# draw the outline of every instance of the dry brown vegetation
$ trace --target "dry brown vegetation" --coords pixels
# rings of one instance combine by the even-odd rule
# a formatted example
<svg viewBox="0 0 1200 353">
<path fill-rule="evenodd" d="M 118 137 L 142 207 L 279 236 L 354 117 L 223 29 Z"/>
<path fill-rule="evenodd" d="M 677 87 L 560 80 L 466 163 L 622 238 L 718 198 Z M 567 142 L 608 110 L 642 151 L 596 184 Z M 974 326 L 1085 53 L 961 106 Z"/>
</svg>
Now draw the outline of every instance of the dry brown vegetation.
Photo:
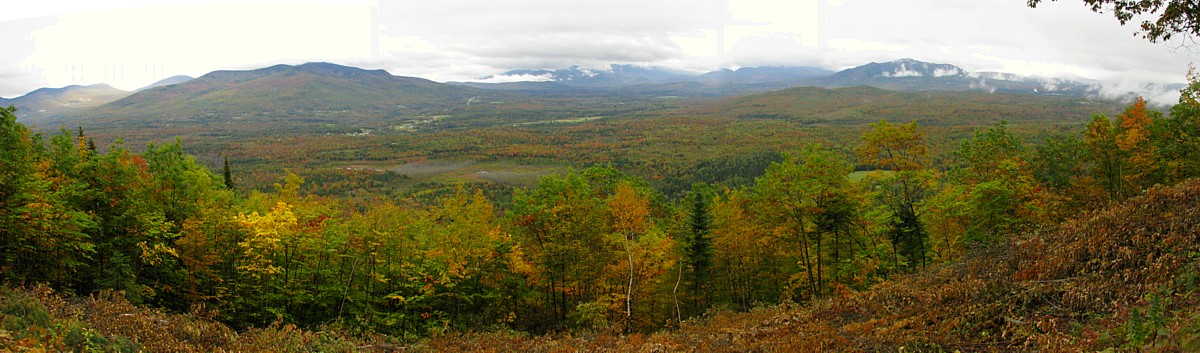
<svg viewBox="0 0 1200 353">
<path fill-rule="evenodd" d="M 977 249 L 963 261 L 895 278 L 861 292 L 842 291 L 810 304 L 764 308 L 745 313 L 712 312 L 673 331 L 653 335 L 533 337 L 519 334 L 483 333 L 439 336 L 418 347 L 430 351 L 525 351 L 529 352 L 590 351 L 714 351 L 718 352 L 891 351 L 1097 351 L 1111 348 L 1120 351 L 1195 351 L 1200 348 L 1200 318 L 1197 291 L 1200 275 L 1200 181 L 1193 180 L 1176 187 L 1151 189 L 1141 197 L 1079 216 L 1053 228 L 1017 237 L 1003 244 Z"/>
<path fill-rule="evenodd" d="M 400 346 L 388 342 L 381 336 L 353 338 L 337 330 L 312 331 L 299 329 L 291 325 L 275 325 L 238 332 L 212 319 L 217 314 L 196 306 L 189 314 L 173 314 L 132 304 L 121 295 L 112 291 L 88 297 L 63 297 L 45 286 L 0 292 L 0 351 L 33 352 L 91 351 L 104 352 L 319 352 L 394 351 Z"/>
</svg>

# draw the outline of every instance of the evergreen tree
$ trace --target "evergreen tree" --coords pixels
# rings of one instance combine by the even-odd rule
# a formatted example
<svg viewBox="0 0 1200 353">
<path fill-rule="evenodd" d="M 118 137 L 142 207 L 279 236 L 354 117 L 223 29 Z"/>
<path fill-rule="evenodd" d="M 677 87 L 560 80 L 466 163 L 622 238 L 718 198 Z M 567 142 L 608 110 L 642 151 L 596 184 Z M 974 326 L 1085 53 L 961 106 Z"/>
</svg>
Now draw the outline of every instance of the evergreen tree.
<svg viewBox="0 0 1200 353">
<path fill-rule="evenodd" d="M 223 171 L 224 181 L 224 185 L 229 189 L 233 189 L 234 185 L 232 180 L 231 171 L 229 165 L 228 158 L 224 156 L 224 167 Z"/>
<path fill-rule="evenodd" d="M 686 243 L 686 265 L 691 271 L 691 290 L 693 298 L 693 309 L 702 310 L 705 306 L 706 296 L 704 284 L 708 282 L 712 253 L 711 240 L 708 236 L 710 225 L 710 220 L 708 200 L 711 196 L 708 185 L 703 183 L 697 183 L 692 185 L 691 198 L 692 207 L 690 215 L 690 231 L 687 236 Z"/>
</svg>

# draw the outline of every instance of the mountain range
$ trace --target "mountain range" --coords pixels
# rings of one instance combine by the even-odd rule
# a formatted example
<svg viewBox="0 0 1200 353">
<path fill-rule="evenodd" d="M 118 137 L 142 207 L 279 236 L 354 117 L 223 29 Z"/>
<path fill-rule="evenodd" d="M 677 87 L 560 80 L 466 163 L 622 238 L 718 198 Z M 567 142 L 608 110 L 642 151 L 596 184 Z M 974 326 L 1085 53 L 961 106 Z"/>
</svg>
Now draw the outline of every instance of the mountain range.
<svg viewBox="0 0 1200 353">
<path fill-rule="evenodd" d="M 121 91 L 106 85 L 78 86 L 39 89 L 17 98 L 0 100 L 0 104 L 16 106 L 22 122 L 38 125 L 58 124 L 84 119 L 100 122 L 137 118 L 167 121 L 265 117 L 381 117 L 431 114 L 466 105 L 476 98 L 500 99 L 537 96 L 642 95 L 653 96 L 717 96 L 807 86 L 830 88 L 868 86 L 898 91 L 967 91 L 1084 97 L 1128 98 L 1135 94 L 1150 95 L 1178 90 L 1182 85 L 1148 85 L 1140 88 L 1143 92 L 1115 92 L 1100 83 L 1063 79 L 1030 77 L 998 72 L 970 72 L 953 65 L 902 59 L 889 62 L 868 64 L 836 72 L 814 67 L 748 67 L 720 70 L 697 75 L 661 68 L 614 64 L 606 69 L 592 69 L 575 66 L 557 70 L 514 70 L 483 78 L 477 82 L 440 83 L 420 78 L 393 75 L 383 70 L 369 70 L 327 63 L 308 63 L 300 65 L 277 65 L 259 69 L 215 71 L 194 79 L 186 76 L 171 77 L 133 92 Z"/>
<path fill-rule="evenodd" d="M 970 91 L 1126 99 L 1137 95 L 1158 96 L 1179 90 L 1183 84 L 1149 84 L 1139 88 L 1140 92 L 1120 91 L 1099 82 L 1091 81 L 1037 77 L 998 72 L 971 72 L 950 64 L 929 63 L 911 59 L 901 59 L 882 63 L 874 62 L 836 72 L 817 67 L 745 67 L 734 70 L 726 69 L 695 75 L 684 74 L 666 69 L 652 68 L 631 69 L 625 65 L 614 65 L 608 70 L 574 67 L 556 70 L 513 70 L 501 74 L 485 77 L 469 85 L 480 88 L 533 90 L 544 88 L 563 94 L 563 90 L 584 89 L 601 92 L 613 91 L 615 87 L 626 93 L 668 93 L 682 95 L 725 95 L 734 93 L 772 90 L 801 86 L 832 88 L 860 86 L 869 86 L 898 91 Z"/>
<path fill-rule="evenodd" d="M 746 67 L 735 69 L 724 69 L 697 75 L 664 68 L 623 65 L 612 65 L 605 69 L 593 69 L 576 66 L 553 70 L 512 70 L 482 78 L 475 82 L 455 82 L 458 84 L 487 89 L 515 90 L 554 95 L 611 94 L 640 94 L 694 96 L 717 96 L 743 92 L 762 91 L 803 85 L 814 78 L 827 76 L 834 71 L 813 67 Z"/>
</svg>

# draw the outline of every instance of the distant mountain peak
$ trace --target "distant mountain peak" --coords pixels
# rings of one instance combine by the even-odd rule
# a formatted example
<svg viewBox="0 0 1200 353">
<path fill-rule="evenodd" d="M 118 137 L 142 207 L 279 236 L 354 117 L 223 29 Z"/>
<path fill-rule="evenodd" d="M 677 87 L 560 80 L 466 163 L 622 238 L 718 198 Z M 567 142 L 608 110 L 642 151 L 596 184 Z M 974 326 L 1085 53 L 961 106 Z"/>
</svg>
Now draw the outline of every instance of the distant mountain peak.
<svg viewBox="0 0 1200 353">
<path fill-rule="evenodd" d="M 375 70 L 369 70 L 356 67 L 342 65 L 326 62 L 310 62 L 294 66 L 285 66 L 285 68 L 289 68 L 317 73 L 337 75 L 356 75 L 360 74 L 383 75 L 391 76 L 387 71 L 379 69 Z"/>
<path fill-rule="evenodd" d="M 858 70 L 852 74 L 873 78 L 929 77 L 934 78 L 967 76 L 966 71 L 954 65 L 949 64 L 931 63 L 908 58 L 905 58 L 883 63 L 872 63 L 844 71 Z"/>
<path fill-rule="evenodd" d="M 28 98 L 45 95 L 54 96 L 58 96 L 74 92 L 86 90 L 118 90 L 105 83 L 97 83 L 99 84 L 85 85 L 70 85 L 58 88 L 45 87 L 36 89 L 18 98 L 26 97 Z"/>
<path fill-rule="evenodd" d="M 128 92 L 114 88 L 107 84 L 102 83 L 90 85 L 71 85 L 59 88 L 39 88 L 22 96 L 11 99 L 0 99 L 0 106 L 14 105 L 18 108 L 17 117 L 26 123 L 39 124 L 44 123 L 50 116 L 70 111 L 97 106 L 117 100 L 130 94 Z"/>
<path fill-rule="evenodd" d="M 969 72 L 954 65 L 925 62 L 908 58 L 881 63 L 873 62 L 868 64 L 844 70 L 821 80 L 820 85 L 827 87 L 844 87 L 862 85 L 873 86 L 892 90 L 911 91 L 958 90 L 1047 95 L 1064 95 L 1086 97 L 1097 96 L 1100 92 L 1100 87 L 1089 83 L 1063 79 L 1030 77 L 1021 75 L 997 72 Z"/>
<path fill-rule="evenodd" d="M 334 78 L 361 78 L 365 77 L 384 78 L 395 77 L 384 70 L 369 70 L 325 62 L 311 62 L 298 65 L 279 64 L 263 68 L 248 70 L 220 70 L 211 72 L 200 77 L 201 80 L 210 80 L 240 82 L 254 80 L 273 75 L 292 75 L 305 73 Z"/>
<path fill-rule="evenodd" d="M 326 68 L 347 69 L 351 69 L 364 70 L 359 68 L 341 65 L 328 62 L 308 62 L 295 66 L 301 68 Z"/>
<path fill-rule="evenodd" d="M 144 90 L 158 87 L 165 86 L 186 82 L 194 79 L 193 77 L 184 75 L 178 75 L 170 77 L 155 82 L 151 84 L 133 91 L 138 92 Z"/>
</svg>

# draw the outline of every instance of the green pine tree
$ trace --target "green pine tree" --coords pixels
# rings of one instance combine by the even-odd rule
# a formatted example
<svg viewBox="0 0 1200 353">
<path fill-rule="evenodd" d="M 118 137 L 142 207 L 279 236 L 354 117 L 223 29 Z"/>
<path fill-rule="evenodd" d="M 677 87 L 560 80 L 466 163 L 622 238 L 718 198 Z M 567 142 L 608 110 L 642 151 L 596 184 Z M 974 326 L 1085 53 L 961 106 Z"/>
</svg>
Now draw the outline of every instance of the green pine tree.
<svg viewBox="0 0 1200 353">
<path fill-rule="evenodd" d="M 224 156 L 224 167 L 223 171 L 224 181 L 225 186 L 229 189 L 233 189 L 234 187 L 230 168 L 228 158 Z"/>
</svg>

